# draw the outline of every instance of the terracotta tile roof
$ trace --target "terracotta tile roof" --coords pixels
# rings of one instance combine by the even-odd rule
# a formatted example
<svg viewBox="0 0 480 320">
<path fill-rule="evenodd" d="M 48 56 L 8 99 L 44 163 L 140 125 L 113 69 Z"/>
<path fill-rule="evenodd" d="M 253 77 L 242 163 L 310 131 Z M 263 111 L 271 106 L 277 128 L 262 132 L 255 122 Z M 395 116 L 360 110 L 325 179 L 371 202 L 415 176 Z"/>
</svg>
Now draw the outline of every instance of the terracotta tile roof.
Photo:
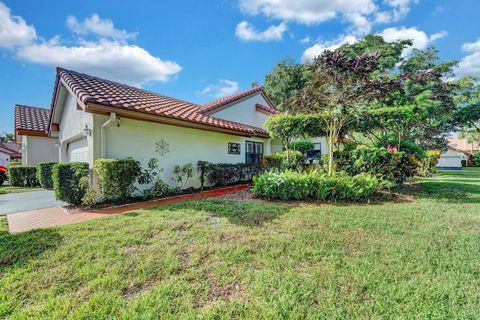
<svg viewBox="0 0 480 320">
<path fill-rule="evenodd" d="M 1 142 L 0 140 L 0 152 L 3 152 L 8 154 L 13 157 L 17 157 L 21 156 L 20 149 L 20 145 L 14 142 Z"/>
<path fill-rule="evenodd" d="M 161 117 L 168 118 L 204 125 L 215 128 L 231 130 L 250 135 L 255 135 L 268 136 L 267 132 L 260 128 L 244 124 L 211 117 L 200 113 L 201 106 L 196 104 L 165 96 L 130 86 L 65 69 L 57 68 L 57 84 L 60 78 L 78 98 L 86 105 L 90 103 L 103 106 L 112 107 L 125 110 L 154 115 Z"/>
<path fill-rule="evenodd" d="M 279 113 L 276 109 L 269 106 L 265 106 L 261 104 L 256 104 L 255 106 L 257 111 L 263 112 L 269 114 L 277 114 Z"/>
<path fill-rule="evenodd" d="M 21 105 L 16 104 L 15 109 L 15 131 L 22 130 L 29 131 L 46 132 L 48 129 L 49 118 L 50 110 L 31 106 Z"/>
<path fill-rule="evenodd" d="M 262 93 L 265 98 L 270 104 L 269 108 L 276 109 L 273 103 L 269 98 L 265 91 L 264 91 L 263 87 L 260 86 L 228 96 L 212 101 L 202 105 L 201 110 L 202 113 L 207 113 L 213 110 L 224 106 L 257 93 Z"/>
</svg>

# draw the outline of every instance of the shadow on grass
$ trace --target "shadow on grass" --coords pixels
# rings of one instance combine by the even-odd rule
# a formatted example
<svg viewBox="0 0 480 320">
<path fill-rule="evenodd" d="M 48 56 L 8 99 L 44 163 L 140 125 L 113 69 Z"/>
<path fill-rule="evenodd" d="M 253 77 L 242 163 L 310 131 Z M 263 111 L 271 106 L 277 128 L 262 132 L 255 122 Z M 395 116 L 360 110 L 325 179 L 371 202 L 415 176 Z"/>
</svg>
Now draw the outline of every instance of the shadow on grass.
<svg viewBox="0 0 480 320">
<path fill-rule="evenodd" d="M 2 274 L 3 270 L 13 265 L 17 267 L 28 263 L 32 259 L 37 257 L 46 251 L 54 249 L 58 246 L 62 239 L 61 235 L 57 232 L 51 229 L 42 229 L 16 234 L 9 234 L 3 227 L 0 231 L 0 274 Z"/>
<path fill-rule="evenodd" d="M 421 199 L 423 198 L 436 199 L 448 202 L 457 203 L 480 203 L 480 184 L 476 184 L 471 181 L 466 182 L 458 181 L 442 181 L 430 180 L 432 181 L 425 180 L 418 183 L 424 188 L 421 192 L 416 193 L 416 197 Z"/>
<path fill-rule="evenodd" d="M 156 207 L 155 210 L 177 210 L 184 209 L 201 211 L 205 211 L 209 213 L 213 216 L 224 217 L 228 219 L 230 223 L 251 227 L 259 227 L 266 223 L 270 222 L 289 211 L 289 207 L 284 205 L 254 201 L 240 201 L 213 199 L 206 199 L 202 200 L 198 200 L 182 202 L 177 204 L 166 207 Z"/>
</svg>

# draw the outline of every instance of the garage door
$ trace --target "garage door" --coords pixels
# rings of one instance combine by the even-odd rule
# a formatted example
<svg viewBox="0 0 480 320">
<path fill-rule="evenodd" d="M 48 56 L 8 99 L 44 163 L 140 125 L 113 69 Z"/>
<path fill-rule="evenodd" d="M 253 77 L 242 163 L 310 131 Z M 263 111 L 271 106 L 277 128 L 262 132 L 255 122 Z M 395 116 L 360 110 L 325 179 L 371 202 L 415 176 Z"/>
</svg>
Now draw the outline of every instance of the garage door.
<svg viewBox="0 0 480 320">
<path fill-rule="evenodd" d="M 68 160 L 70 162 L 88 162 L 88 147 L 87 138 L 83 138 L 70 143 L 69 143 L 67 148 Z"/>
</svg>

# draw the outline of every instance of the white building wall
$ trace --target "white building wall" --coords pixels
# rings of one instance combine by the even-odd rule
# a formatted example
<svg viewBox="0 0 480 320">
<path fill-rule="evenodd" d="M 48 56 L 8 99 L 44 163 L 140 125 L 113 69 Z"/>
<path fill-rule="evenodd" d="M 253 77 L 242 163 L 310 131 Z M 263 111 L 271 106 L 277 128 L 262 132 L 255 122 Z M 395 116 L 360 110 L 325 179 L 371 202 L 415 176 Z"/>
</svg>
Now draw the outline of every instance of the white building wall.
<svg viewBox="0 0 480 320">
<path fill-rule="evenodd" d="M 121 119 L 120 126 L 112 125 L 106 128 L 106 158 L 120 158 L 131 157 L 140 161 L 144 165 L 152 158 L 158 158 L 160 167 L 164 169 L 162 180 L 173 186 L 172 171 L 174 166 L 190 163 L 194 166 L 194 175 L 187 186 L 200 187 L 199 174 L 196 169 L 198 161 L 208 161 L 214 163 L 245 163 L 245 141 L 253 141 L 264 142 L 264 154 L 270 153 L 270 140 L 261 138 L 250 138 L 196 129 L 149 122 L 126 119 Z M 100 126 L 108 120 L 108 116 L 94 115 L 95 128 L 94 141 L 94 149 L 95 159 L 100 157 Z M 163 156 L 156 151 L 156 143 L 162 140 L 168 144 L 168 152 Z M 228 154 L 228 142 L 235 143 L 240 143 L 240 155 Z"/>
<path fill-rule="evenodd" d="M 261 104 L 268 107 L 268 103 L 260 93 L 250 96 L 231 105 L 227 105 L 226 107 L 219 108 L 219 110 L 209 114 L 213 117 L 233 121 L 242 123 L 262 128 L 264 128 L 264 122 L 268 119 L 269 115 L 261 112 L 257 111 L 255 105 L 257 104 Z"/>
<path fill-rule="evenodd" d="M 461 168 L 462 166 L 462 160 L 467 160 L 467 156 L 464 154 L 451 149 L 441 153 L 440 159 L 439 157 L 436 167 L 452 168 Z"/>
<path fill-rule="evenodd" d="M 61 146 L 59 152 L 59 156 L 60 162 L 68 162 L 69 160 L 68 154 L 69 146 L 73 146 L 78 143 L 78 140 L 85 139 L 84 130 L 87 126 L 91 130 L 93 127 L 93 114 L 85 112 L 77 109 L 77 103 L 76 98 L 69 93 L 61 110 L 63 110 L 59 126 L 58 140 Z M 87 156 L 88 162 L 93 163 L 93 135 L 86 137 L 89 151 Z"/>
<path fill-rule="evenodd" d="M 10 155 L 5 153 L 3 153 L 0 149 L 0 165 L 7 166 L 10 162 Z"/>
<path fill-rule="evenodd" d="M 22 136 L 22 165 L 30 165 L 34 166 L 42 162 L 58 162 L 58 149 L 55 144 L 56 144 L 56 139 L 46 137 L 28 136 Z"/>
</svg>

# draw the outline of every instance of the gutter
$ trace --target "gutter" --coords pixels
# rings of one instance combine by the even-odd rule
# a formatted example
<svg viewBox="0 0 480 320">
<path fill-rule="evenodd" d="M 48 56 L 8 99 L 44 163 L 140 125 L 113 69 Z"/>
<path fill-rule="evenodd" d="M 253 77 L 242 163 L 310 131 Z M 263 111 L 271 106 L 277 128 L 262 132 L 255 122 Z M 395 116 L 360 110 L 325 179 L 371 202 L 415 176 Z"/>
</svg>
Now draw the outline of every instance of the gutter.
<svg viewBox="0 0 480 320">
<path fill-rule="evenodd" d="M 101 129 L 101 158 L 105 158 L 106 156 L 107 147 L 106 146 L 106 128 L 114 122 L 117 121 L 117 116 L 115 112 L 112 112 L 111 111 L 109 120 L 102 124 Z"/>
</svg>

